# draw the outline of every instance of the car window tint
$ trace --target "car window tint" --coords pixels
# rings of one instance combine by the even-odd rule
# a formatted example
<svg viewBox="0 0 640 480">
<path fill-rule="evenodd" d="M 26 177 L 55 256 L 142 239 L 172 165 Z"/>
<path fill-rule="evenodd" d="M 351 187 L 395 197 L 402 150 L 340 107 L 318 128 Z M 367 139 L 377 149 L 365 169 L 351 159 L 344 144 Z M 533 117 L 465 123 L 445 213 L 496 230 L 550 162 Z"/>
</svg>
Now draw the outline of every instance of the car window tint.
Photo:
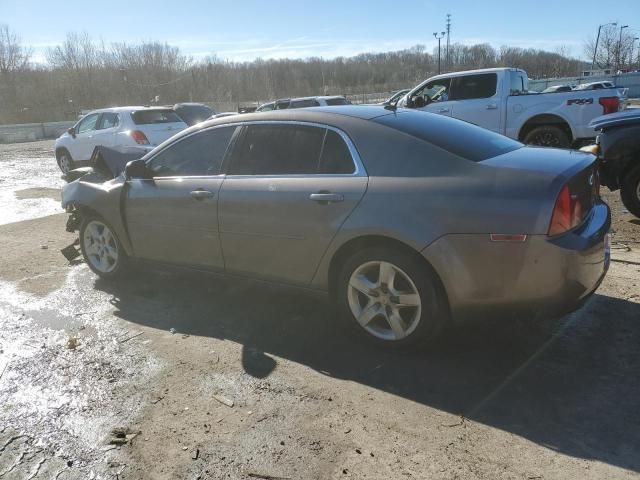
<svg viewBox="0 0 640 480">
<path fill-rule="evenodd" d="M 228 145 L 236 127 L 222 127 L 199 132 L 175 143 L 168 147 L 150 160 L 148 166 L 154 173 L 154 177 L 216 175 L 220 173 L 222 164 Z"/>
<path fill-rule="evenodd" d="M 98 129 L 102 129 L 113 128 L 119 124 L 119 118 L 118 113 L 110 112 L 103 113 L 99 124 Z"/>
<path fill-rule="evenodd" d="M 327 130 L 322 152 L 319 169 L 319 173 L 332 174 L 350 174 L 355 172 L 355 166 L 349 150 L 346 144 L 339 134 L 332 130 Z"/>
<path fill-rule="evenodd" d="M 320 104 L 314 99 L 306 99 L 302 100 L 292 101 L 290 105 L 290 108 L 301 108 L 319 106 Z"/>
<path fill-rule="evenodd" d="M 347 105 L 348 103 L 346 99 L 347 98 L 331 98 L 326 100 L 326 104 L 330 106 L 334 106 Z"/>
<path fill-rule="evenodd" d="M 492 97 L 496 93 L 497 81 L 497 74 L 493 73 L 488 74 L 468 75 L 454 78 L 454 82 L 450 98 L 452 100 L 456 100 L 475 99 Z"/>
<path fill-rule="evenodd" d="M 89 131 L 94 130 L 100 114 L 96 112 L 95 114 L 91 114 L 82 119 L 78 125 L 77 133 L 81 133 Z"/>
<path fill-rule="evenodd" d="M 246 130 L 242 140 L 234 152 L 229 173 L 240 175 L 279 175 L 316 173 L 325 132 L 323 128 L 295 125 L 249 125 Z"/>
<path fill-rule="evenodd" d="M 475 125 L 448 117 L 437 115 L 432 115 L 421 111 L 409 110 L 390 115 L 384 115 L 371 120 L 398 130 L 430 143 L 462 158 L 477 162 L 521 148 L 522 144 L 507 137 Z"/>
<path fill-rule="evenodd" d="M 182 123 L 182 119 L 172 110 L 148 109 L 150 110 L 140 110 L 132 113 L 131 116 L 136 125 L 149 124 L 176 123 Z"/>
</svg>

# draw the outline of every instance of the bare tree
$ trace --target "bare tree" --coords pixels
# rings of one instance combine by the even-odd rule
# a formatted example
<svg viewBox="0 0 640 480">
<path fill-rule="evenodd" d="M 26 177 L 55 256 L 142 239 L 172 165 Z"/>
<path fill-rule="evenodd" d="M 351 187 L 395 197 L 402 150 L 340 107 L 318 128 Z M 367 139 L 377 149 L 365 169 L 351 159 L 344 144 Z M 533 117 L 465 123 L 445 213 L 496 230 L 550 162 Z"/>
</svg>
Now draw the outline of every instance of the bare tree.
<svg viewBox="0 0 640 480">
<path fill-rule="evenodd" d="M 633 50 L 634 36 L 623 29 L 621 38 L 619 26 L 609 25 L 602 27 L 595 57 L 595 66 L 600 69 L 617 67 L 621 69 L 627 68 L 632 62 L 631 56 Z M 585 40 L 583 48 L 586 58 L 593 58 L 596 45 L 596 35 Z"/>
<path fill-rule="evenodd" d="M 31 55 L 31 50 L 22 46 L 20 39 L 6 24 L 0 24 L 0 73 L 5 74 L 16 72 L 25 69 L 29 62 Z"/>
</svg>

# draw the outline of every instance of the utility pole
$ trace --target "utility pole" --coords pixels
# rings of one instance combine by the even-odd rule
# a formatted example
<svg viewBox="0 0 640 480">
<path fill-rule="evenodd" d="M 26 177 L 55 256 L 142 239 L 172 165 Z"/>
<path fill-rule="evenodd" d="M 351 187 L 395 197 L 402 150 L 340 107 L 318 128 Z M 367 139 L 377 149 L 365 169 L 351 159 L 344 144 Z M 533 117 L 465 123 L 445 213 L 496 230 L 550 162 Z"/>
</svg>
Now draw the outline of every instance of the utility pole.
<svg viewBox="0 0 640 480">
<path fill-rule="evenodd" d="M 447 70 L 451 70 L 450 53 L 450 40 L 451 18 L 451 14 L 446 14 L 446 30 L 447 34 L 446 47 L 446 60 L 445 65 Z"/>
<path fill-rule="evenodd" d="M 439 37 L 438 32 L 434 32 L 434 36 L 438 41 L 438 74 L 442 73 L 441 72 L 441 40 L 445 35 L 445 31 L 441 32 Z"/>
<path fill-rule="evenodd" d="M 610 23 L 599 25 L 597 37 L 595 46 L 594 51 L 593 58 L 591 66 L 591 71 L 593 71 L 597 53 L 599 40 L 600 35 L 602 27 L 611 25 L 613 26 L 617 26 L 617 22 L 610 22 Z"/>
<path fill-rule="evenodd" d="M 629 64 L 629 65 L 632 69 L 633 61 L 633 48 L 635 44 L 636 41 L 640 41 L 640 37 L 634 37 L 632 46 Z M 638 69 L 640 69 L 640 44 L 639 42 L 638 49 L 638 56 L 639 60 L 638 65 Z"/>
<path fill-rule="evenodd" d="M 620 29 L 617 56 L 616 68 L 615 72 L 617 75 L 617 73 L 620 68 L 621 52 L 622 42 L 622 37 L 623 29 L 627 28 L 630 26 L 628 25 L 624 25 L 620 27 Z"/>
</svg>

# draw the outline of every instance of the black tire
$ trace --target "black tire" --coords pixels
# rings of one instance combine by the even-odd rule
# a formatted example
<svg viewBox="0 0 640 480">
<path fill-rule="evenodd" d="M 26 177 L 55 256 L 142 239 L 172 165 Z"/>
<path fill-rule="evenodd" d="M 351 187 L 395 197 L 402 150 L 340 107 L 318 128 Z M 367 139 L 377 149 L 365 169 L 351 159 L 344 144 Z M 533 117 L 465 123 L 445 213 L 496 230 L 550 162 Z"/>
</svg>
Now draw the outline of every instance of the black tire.
<svg viewBox="0 0 640 480">
<path fill-rule="evenodd" d="M 338 277 L 335 290 L 337 305 L 341 315 L 352 330 L 365 339 L 381 347 L 396 349 L 406 349 L 425 346 L 436 338 L 441 331 L 447 317 L 446 303 L 440 284 L 434 272 L 415 255 L 398 249 L 379 247 L 362 249 L 347 259 Z M 356 309 L 368 305 L 369 297 L 350 288 L 350 281 L 354 273 L 369 264 L 375 265 L 375 262 L 388 262 L 401 271 L 394 281 L 395 289 L 411 291 L 411 286 L 405 281 L 404 274 L 408 277 L 415 287 L 419 296 L 420 310 L 414 307 L 401 307 L 403 325 L 409 326 L 415 324 L 412 330 L 403 338 L 397 339 L 380 337 L 385 325 L 391 330 L 391 324 L 382 313 L 373 317 L 366 328 L 360 325 L 352 308 L 352 302 L 356 302 Z M 389 313 L 389 298 L 379 299 L 378 306 Z M 379 302 L 387 302 L 385 307 Z M 372 332 L 379 328 L 381 331 Z"/>
<path fill-rule="evenodd" d="M 529 145 L 534 145 L 558 148 L 570 148 L 571 144 L 571 141 L 569 137 L 563 129 L 557 126 L 551 125 L 543 125 L 533 129 L 524 137 L 523 142 Z"/>
<path fill-rule="evenodd" d="M 640 166 L 639 164 L 626 173 L 621 183 L 621 199 L 626 208 L 634 215 L 640 219 Z"/>
<path fill-rule="evenodd" d="M 121 275 L 128 267 L 129 259 L 113 229 L 105 220 L 97 216 L 88 216 L 84 218 L 79 231 L 80 237 L 80 246 L 83 257 L 90 269 L 99 276 L 106 279 L 112 279 Z M 93 233 L 95 231 L 87 232 L 88 228 L 92 228 L 99 225 L 103 225 L 110 234 L 110 239 L 105 239 L 101 242 L 96 242 Z M 106 256 L 105 262 L 106 268 L 100 268 L 101 259 Z M 99 251 L 92 251 L 92 245 L 99 249 Z M 114 260 L 113 253 L 113 248 L 117 253 Z M 108 244 L 110 250 L 103 246 Z M 94 237 L 93 241 L 89 240 L 89 237 Z M 98 253 L 102 251 L 102 256 Z"/>
<path fill-rule="evenodd" d="M 58 152 L 57 157 L 57 162 L 59 167 L 63 174 L 67 174 L 71 170 L 77 167 L 71 156 L 67 150 L 63 149 Z"/>
</svg>

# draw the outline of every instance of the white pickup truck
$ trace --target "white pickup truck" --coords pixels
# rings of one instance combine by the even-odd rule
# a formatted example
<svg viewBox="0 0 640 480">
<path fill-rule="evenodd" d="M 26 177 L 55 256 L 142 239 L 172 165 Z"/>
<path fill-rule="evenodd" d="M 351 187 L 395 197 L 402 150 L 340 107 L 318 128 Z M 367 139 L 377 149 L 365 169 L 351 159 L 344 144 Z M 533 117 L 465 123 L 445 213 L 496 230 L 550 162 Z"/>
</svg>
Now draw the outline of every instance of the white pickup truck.
<svg viewBox="0 0 640 480">
<path fill-rule="evenodd" d="M 398 102 L 397 106 L 417 109 L 450 116 L 473 123 L 529 144 L 567 148 L 581 143 L 596 136 L 595 131 L 589 125 L 591 120 L 601 115 L 616 112 L 624 108 L 624 100 L 616 88 L 606 89 L 548 93 L 528 92 L 528 77 L 525 71 L 514 68 L 494 68 L 450 73 L 431 77 L 413 89 Z"/>
</svg>

